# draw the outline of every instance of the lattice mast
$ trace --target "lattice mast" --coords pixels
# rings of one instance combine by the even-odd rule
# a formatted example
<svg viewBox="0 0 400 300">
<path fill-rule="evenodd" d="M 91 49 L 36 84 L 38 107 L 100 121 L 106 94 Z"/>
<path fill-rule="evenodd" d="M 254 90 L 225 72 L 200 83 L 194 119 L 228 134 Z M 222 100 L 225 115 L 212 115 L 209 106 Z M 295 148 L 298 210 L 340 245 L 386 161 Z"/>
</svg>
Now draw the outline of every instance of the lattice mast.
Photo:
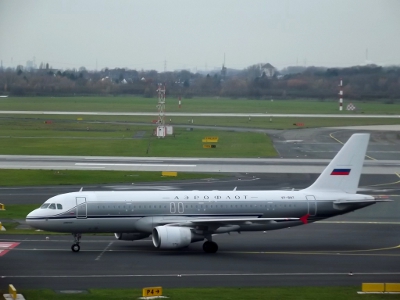
<svg viewBox="0 0 400 300">
<path fill-rule="evenodd" d="M 160 83 L 159 82 L 157 91 L 158 93 L 158 102 L 157 106 L 158 112 L 158 120 L 157 122 L 158 126 L 165 126 L 165 100 L 166 92 L 165 85 L 164 85 Z"/>
</svg>

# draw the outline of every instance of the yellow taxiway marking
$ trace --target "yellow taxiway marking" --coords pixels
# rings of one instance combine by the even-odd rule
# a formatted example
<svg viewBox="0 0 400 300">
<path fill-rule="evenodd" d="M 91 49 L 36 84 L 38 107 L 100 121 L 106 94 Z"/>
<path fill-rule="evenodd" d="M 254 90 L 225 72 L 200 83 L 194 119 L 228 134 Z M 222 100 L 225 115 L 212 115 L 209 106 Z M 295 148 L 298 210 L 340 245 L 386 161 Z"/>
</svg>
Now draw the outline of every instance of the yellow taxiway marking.
<svg viewBox="0 0 400 300">
<path fill-rule="evenodd" d="M 369 256 L 393 256 L 395 257 L 400 256 L 400 254 L 371 254 L 367 252 L 374 252 L 392 250 L 400 249 L 400 245 L 395 246 L 382 248 L 369 249 L 357 250 L 341 250 L 319 251 L 263 251 L 221 251 L 219 252 L 230 253 L 253 254 L 279 254 L 300 255 L 346 255 Z"/>
<path fill-rule="evenodd" d="M 372 187 L 386 185 L 384 186 L 389 185 L 399 184 L 400 182 L 400 180 L 390 183 L 385 183 L 381 184 L 369 185 Z M 395 173 L 396 176 L 400 178 L 400 174 L 399 173 Z M 393 195 L 396 196 L 398 195 Z"/>
</svg>

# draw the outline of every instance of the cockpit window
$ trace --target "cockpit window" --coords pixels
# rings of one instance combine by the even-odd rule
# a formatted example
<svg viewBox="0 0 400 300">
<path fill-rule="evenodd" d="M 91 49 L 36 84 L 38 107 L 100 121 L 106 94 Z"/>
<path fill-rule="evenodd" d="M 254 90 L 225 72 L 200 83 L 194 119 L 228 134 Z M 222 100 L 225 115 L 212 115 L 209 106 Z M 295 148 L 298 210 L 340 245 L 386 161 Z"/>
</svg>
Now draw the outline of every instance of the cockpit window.
<svg viewBox="0 0 400 300">
<path fill-rule="evenodd" d="M 51 209 L 56 209 L 56 207 L 55 203 L 51 203 L 48 208 Z"/>
<path fill-rule="evenodd" d="M 57 209 L 61 209 L 60 210 L 62 209 L 62 205 L 58 203 L 57 204 Z"/>
<path fill-rule="evenodd" d="M 50 204 L 48 203 L 44 203 L 40 208 L 42 209 L 46 209 Z"/>
</svg>

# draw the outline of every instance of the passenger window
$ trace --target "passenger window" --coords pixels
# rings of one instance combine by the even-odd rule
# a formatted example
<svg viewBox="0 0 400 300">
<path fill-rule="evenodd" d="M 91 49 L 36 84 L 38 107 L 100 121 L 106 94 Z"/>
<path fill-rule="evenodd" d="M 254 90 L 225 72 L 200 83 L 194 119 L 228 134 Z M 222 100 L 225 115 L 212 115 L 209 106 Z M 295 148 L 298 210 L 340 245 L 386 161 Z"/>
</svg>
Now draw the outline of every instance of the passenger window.
<svg viewBox="0 0 400 300">
<path fill-rule="evenodd" d="M 44 209 L 46 209 L 49 205 L 49 203 L 45 203 L 39 208 Z"/>
<path fill-rule="evenodd" d="M 61 209 L 63 209 L 61 204 L 57 204 L 57 209 L 63 210 Z"/>
<path fill-rule="evenodd" d="M 48 208 L 51 209 L 56 209 L 56 207 L 55 203 L 51 203 Z"/>
</svg>

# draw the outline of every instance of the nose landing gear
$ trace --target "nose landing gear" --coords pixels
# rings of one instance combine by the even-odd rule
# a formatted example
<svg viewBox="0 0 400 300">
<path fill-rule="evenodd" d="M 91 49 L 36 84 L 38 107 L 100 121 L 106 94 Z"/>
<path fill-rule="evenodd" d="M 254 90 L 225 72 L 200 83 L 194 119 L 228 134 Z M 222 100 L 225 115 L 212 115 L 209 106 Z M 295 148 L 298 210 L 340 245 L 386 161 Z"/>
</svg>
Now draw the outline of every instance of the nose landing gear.
<svg viewBox="0 0 400 300">
<path fill-rule="evenodd" d="M 81 234 L 75 234 L 77 233 L 73 234 L 74 238 L 74 243 L 71 247 L 71 250 L 74 252 L 79 252 L 80 250 L 80 245 L 79 245 L 81 237 Z"/>
</svg>

